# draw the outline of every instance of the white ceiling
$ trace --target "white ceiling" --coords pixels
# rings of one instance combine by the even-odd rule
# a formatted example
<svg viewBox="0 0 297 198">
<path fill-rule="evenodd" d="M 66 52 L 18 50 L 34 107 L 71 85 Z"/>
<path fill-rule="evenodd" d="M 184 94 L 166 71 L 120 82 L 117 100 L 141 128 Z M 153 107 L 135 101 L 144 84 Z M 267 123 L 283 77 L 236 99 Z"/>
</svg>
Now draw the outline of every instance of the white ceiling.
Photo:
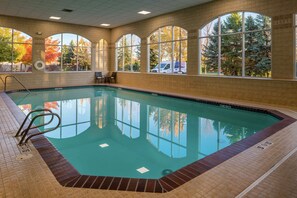
<svg viewBox="0 0 297 198">
<path fill-rule="evenodd" d="M 149 18 L 181 9 L 211 1 L 213 0 L 0 0 L 0 15 L 16 16 L 21 17 L 37 19 L 48 20 L 50 16 L 58 16 L 63 17 L 58 21 L 69 23 L 95 26 L 99 27 L 103 23 L 108 23 L 112 25 L 108 28 L 113 28 L 119 26 Z M 142 10 L 151 11 L 151 14 L 145 15 L 136 14 L 137 12 Z M 74 10 L 70 13 L 62 12 L 64 8 Z"/>
</svg>

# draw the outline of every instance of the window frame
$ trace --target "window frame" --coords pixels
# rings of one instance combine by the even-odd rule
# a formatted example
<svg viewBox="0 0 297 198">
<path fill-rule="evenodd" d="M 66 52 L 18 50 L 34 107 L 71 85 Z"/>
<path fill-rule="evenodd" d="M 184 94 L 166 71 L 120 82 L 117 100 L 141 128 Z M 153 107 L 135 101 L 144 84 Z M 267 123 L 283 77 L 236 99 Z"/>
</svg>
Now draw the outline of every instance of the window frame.
<svg viewBox="0 0 297 198">
<path fill-rule="evenodd" d="M 0 28 L 10 29 L 11 33 L 11 41 L 7 42 L 0 41 L 0 43 L 6 43 L 11 45 L 11 59 L 10 63 L 11 65 L 11 70 L 9 71 L 1 71 L 1 73 L 8 74 L 29 74 L 33 72 L 33 54 L 31 51 L 31 71 L 13 71 L 14 61 L 13 63 L 13 58 L 14 54 L 13 53 L 14 49 L 14 45 L 31 45 L 31 49 L 33 49 L 33 37 L 30 35 L 22 31 L 12 28 L 7 27 L 3 27 L 1 26 Z M 30 43 L 22 42 L 14 42 L 15 38 L 14 40 L 15 34 L 14 36 L 14 31 L 17 31 L 27 35 L 31 38 L 31 42 Z"/>
<path fill-rule="evenodd" d="M 269 77 L 262 77 L 246 76 L 245 67 L 245 50 L 242 50 L 243 49 L 245 49 L 245 35 L 250 33 L 263 32 L 268 32 L 268 30 L 271 34 L 271 45 L 270 43 L 271 51 L 272 53 L 272 27 L 268 28 L 266 28 L 259 30 L 255 30 L 247 31 L 245 30 L 245 26 L 246 22 L 245 13 L 251 13 L 268 17 L 268 16 L 259 13 L 248 11 L 235 11 L 233 12 L 224 14 L 217 17 L 212 20 L 206 24 L 202 26 L 203 27 L 199 29 L 198 40 L 198 75 L 203 76 L 229 77 L 242 78 L 256 78 L 267 79 L 271 79 L 272 73 L 272 56 L 271 59 L 271 76 Z M 242 39 L 241 47 L 242 53 L 241 55 L 242 61 L 241 67 L 242 69 L 242 74 L 238 76 L 234 76 L 230 75 L 230 76 L 222 74 L 221 71 L 221 66 L 222 60 L 221 56 L 222 38 L 224 36 L 232 36 L 234 35 L 241 35 Z M 208 39 L 212 37 L 217 37 L 218 39 L 218 71 L 215 75 L 211 75 L 206 73 L 202 73 L 202 60 L 201 62 L 202 57 L 201 40 L 204 39 Z M 222 22 L 221 18 L 228 15 L 233 13 L 242 13 L 242 27 L 241 31 L 232 33 L 222 34 L 221 32 Z M 218 22 L 218 30 L 219 34 L 215 35 L 210 35 L 202 36 L 201 37 L 203 28 L 210 23 L 216 20 L 217 18 Z M 271 25 L 272 26 L 272 19 L 270 16 Z"/>
<path fill-rule="evenodd" d="M 121 72 L 125 72 L 140 73 L 141 67 L 141 55 L 140 55 L 139 62 L 140 62 L 139 67 L 139 71 L 134 71 L 133 68 L 133 62 L 132 57 L 133 51 L 133 47 L 139 47 L 140 49 L 140 54 L 141 54 L 141 39 L 138 35 L 130 33 L 131 34 L 125 34 L 123 35 L 116 41 L 115 46 L 115 57 L 116 71 Z M 119 70 L 118 61 L 118 55 L 119 49 L 123 50 L 122 53 L 123 54 L 125 53 L 125 49 L 128 48 L 130 48 L 131 52 L 130 68 L 130 70 L 125 70 L 125 66 L 124 64 L 125 60 L 123 57 L 123 66 L 122 70 Z M 131 36 L 131 41 L 130 45 L 125 45 L 124 47 L 123 42 L 121 47 L 118 47 L 118 43 L 121 41 L 124 42 L 124 37 L 128 36 L 127 35 Z M 140 41 L 138 45 L 137 44 L 133 44 L 133 36 L 136 36 L 139 40 Z"/>
<path fill-rule="evenodd" d="M 151 73 L 160 74 L 176 74 L 174 75 L 186 74 L 187 72 L 187 68 L 185 73 L 174 72 L 175 64 L 173 64 L 174 62 L 174 53 L 175 45 L 174 47 L 175 42 L 179 42 L 180 45 L 179 54 L 180 61 L 182 56 L 181 49 L 181 45 L 182 41 L 186 41 L 187 43 L 187 53 L 188 51 L 188 31 L 185 29 L 179 26 L 171 25 L 167 26 L 160 27 L 156 30 L 151 33 L 147 38 L 147 72 Z M 171 69 L 171 73 L 161 73 L 160 70 L 161 59 L 160 55 L 162 51 L 162 44 L 166 44 L 167 43 L 171 43 L 171 47 L 172 51 L 171 56 L 171 63 L 172 67 Z M 159 53 L 158 60 L 158 72 L 152 72 L 150 68 L 150 46 L 151 44 L 156 45 L 158 45 L 158 55 Z M 171 38 L 173 38 L 169 41 L 161 41 L 161 29 L 165 28 L 167 27 L 171 27 Z M 180 28 L 180 33 L 179 31 L 180 37 L 179 39 L 175 39 L 174 31 L 174 27 L 176 27 Z M 150 37 L 154 35 L 157 31 L 158 37 L 157 39 L 159 41 L 151 43 L 150 41 Z M 186 31 L 187 35 L 186 38 L 181 38 L 181 34 L 182 30 Z"/>
<path fill-rule="evenodd" d="M 92 48 L 92 42 L 88 39 L 78 34 L 66 32 L 63 32 L 63 33 L 59 33 L 51 35 L 45 38 L 46 39 L 53 36 L 60 35 L 60 44 L 56 45 L 48 44 L 44 43 L 45 48 L 44 51 L 45 53 L 47 45 L 48 46 L 56 46 L 60 48 L 61 54 L 59 57 L 61 58 L 60 69 L 59 71 L 49 71 L 47 68 L 49 65 L 46 64 L 46 59 L 45 62 L 45 67 L 44 72 L 47 73 L 67 73 L 86 72 L 92 72 L 93 68 L 92 70 L 92 55 L 93 57 Z M 64 71 L 63 68 L 63 54 L 62 49 L 64 45 L 63 38 L 63 36 L 64 34 L 68 34 L 75 35 L 76 37 L 76 45 L 74 46 L 77 51 L 78 51 L 79 47 L 80 47 L 78 41 L 79 43 L 79 37 L 83 38 L 83 39 L 88 41 L 90 43 L 90 47 L 82 47 L 85 48 L 89 48 L 91 57 L 90 58 L 91 62 L 90 63 L 90 69 L 88 70 L 78 70 L 79 66 L 79 59 L 77 56 L 76 61 L 76 70 L 74 71 Z M 69 45 L 65 45 L 65 46 L 69 47 Z"/>
</svg>

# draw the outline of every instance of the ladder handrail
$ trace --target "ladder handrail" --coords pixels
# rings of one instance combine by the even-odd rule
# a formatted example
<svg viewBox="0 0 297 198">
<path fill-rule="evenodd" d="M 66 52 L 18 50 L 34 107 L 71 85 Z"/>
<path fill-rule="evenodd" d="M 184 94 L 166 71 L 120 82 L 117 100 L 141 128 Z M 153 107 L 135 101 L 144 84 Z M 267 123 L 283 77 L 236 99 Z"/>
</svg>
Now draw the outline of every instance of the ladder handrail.
<svg viewBox="0 0 297 198">
<path fill-rule="evenodd" d="M 24 133 L 19 143 L 19 145 L 22 145 L 24 141 L 25 144 L 26 142 L 27 144 L 28 140 L 35 136 L 43 134 L 54 130 L 58 128 L 61 122 L 61 119 L 59 115 L 55 113 L 47 113 L 43 114 L 40 114 L 34 117 L 31 121 L 27 129 Z M 38 133 L 33 134 L 29 136 L 25 139 L 25 138 L 27 135 L 30 129 L 32 129 L 31 127 L 34 121 L 39 117 L 46 116 L 50 116 L 48 115 L 56 116 L 58 119 L 58 124 L 54 127 Z"/>
<path fill-rule="evenodd" d="M 30 93 L 29 89 L 27 89 L 23 83 L 21 83 L 19 79 L 12 75 L 8 75 L 5 77 L 4 84 L 4 91 L 6 91 L 7 82 L 7 78 L 10 78 L 8 77 L 13 78 L 24 88 L 24 89 Z"/>
<path fill-rule="evenodd" d="M 51 113 L 53 112 L 49 109 L 38 109 L 34 110 L 28 113 L 22 124 L 19 129 L 15 136 L 16 137 L 20 135 L 23 135 L 25 130 L 29 129 L 28 128 L 27 128 L 20 133 L 23 127 L 31 114 L 37 112 L 42 112 L 40 111 L 44 112 L 46 111 Z M 51 119 L 51 120 L 45 124 L 40 124 L 42 125 L 35 126 L 31 128 L 29 130 L 34 128 L 38 128 L 39 127 L 44 126 L 52 122 L 53 118 L 53 115 Z"/>
</svg>

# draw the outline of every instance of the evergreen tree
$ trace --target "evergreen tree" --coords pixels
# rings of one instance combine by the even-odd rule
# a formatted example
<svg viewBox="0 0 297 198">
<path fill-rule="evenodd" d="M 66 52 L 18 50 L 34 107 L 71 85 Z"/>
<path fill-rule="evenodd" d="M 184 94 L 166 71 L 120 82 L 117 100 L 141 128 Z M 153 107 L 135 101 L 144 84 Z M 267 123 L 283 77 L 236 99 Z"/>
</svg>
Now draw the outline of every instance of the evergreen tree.
<svg viewBox="0 0 297 198">
<path fill-rule="evenodd" d="M 264 29 L 271 29 L 271 24 L 270 20 L 267 16 L 257 15 L 256 17 L 250 16 L 247 17 L 245 23 L 245 31 L 253 31 L 245 34 L 245 49 L 242 49 L 242 38 L 241 34 L 230 34 L 231 33 L 242 32 L 242 13 L 233 13 L 227 16 L 223 21 L 221 25 L 221 34 L 229 34 L 231 35 L 224 35 L 220 38 L 217 36 L 212 36 L 205 39 L 209 39 L 202 45 L 202 68 L 206 70 L 206 72 L 216 72 L 218 67 L 218 39 L 221 39 L 221 69 L 223 74 L 226 75 L 238 76 L 242 75 L 242 50 L 245 50 L 245 70 L 246 76 L 269 77 L 271 72 L 271 31 L 261 31 Z M 214 23 L 213 32 L 209 35 L 218 35 L 218 23 Z"/>
<path fill-rule="evenodd" d="M 213 72 L 217 72 L 218 70 L 218 55 L 219 37 L 217 36 L 213 36 L 205 39 L 209 39 L 208 40 L 204 45 L 202 48 L 203 64 L 202 62 L 203 66 L 202 66 L 205 70 L 202 72 L 208 72 L 206 73 Z M 217 21 L 214 25 L 211 35 L 218 35 L 219 33 L 219 24 Z"/>
<path fill-rule="evenodd" d="M 135 53 L 135 58 L 134 56 L 133 60 L 134 58 L 132 68 L 134 72 L 139 72 L 140 70 L 140 56 L 141 58 L 140 54 L 141 54 L 140 48 L 141 46 L 139 45 L 135 47 L 137 48 L 136 49 L 134 53 Z"/>
<path fill-rule="evenodd" d="M 63 70 L 66 71 L 75 71 L 76 69 L 76 65 L 77 65 L 76 61 L 76 57 L 74 53 L 76 48 L 75 44 L 73 40 L 72 39 L 69 45 L 70 46 L 64 45 L 62 46 L 63 62 Z M 59 62 L 61 62 L 61 58 L 59 58 Z"/>
<path fill-rule="evenodd" d="M 255 71 L 254 65 L 255 67 L 258 51 L 259 51 L 258 46 L 258 42 L 256 37 L 257 33 L 258 32 L 252 32 L 245 34 L 245 72 L 246 76 L 253 76 Z M 254 31 L 259 29 L 257 28 L 259 28 L 255 22 L 254 18 L 252 16 L 248 16 L 246 19 L 245 24 L 245 30 L 248 31 Z"/>
<path fill-rule="evenodd" d="M 158 63 L 159 59 L 158 52 L 158 50 L 151 48 L 150 49 L 150 70 L 154 68 Z"/>
<path fill-rule="evenodd" d="M 258 54 L 258 58 L 257 62 L 255 66 L 256 70 L 256 76 L 265 77 L 263 76 L 269 77 L 271 72 L 271 31 L 262 31 L 257 33 L 256 37 L 258 41 L 258 46 L 259 50 Z M 261 15 L 257 15 L 255 20 L 258 27 L 262 29 L 266 29 L 271 28 L 271 25 L 270 20 L 268 17 Z"/>
<path fill-rule="evenodd" d="M 238 76 L 242 75 L 242 38 L 240 34 L 235 34 L 233 35 L 225 35 L 221 37 L 221 68 L 222 72 L 224 75 L 233 76 Z M 230 15 L 222 22 L 221 29 L 222 34 L 241 32 L 242 30 L 242 18 L 241 13 L 233 13 Z"/>
</svg>

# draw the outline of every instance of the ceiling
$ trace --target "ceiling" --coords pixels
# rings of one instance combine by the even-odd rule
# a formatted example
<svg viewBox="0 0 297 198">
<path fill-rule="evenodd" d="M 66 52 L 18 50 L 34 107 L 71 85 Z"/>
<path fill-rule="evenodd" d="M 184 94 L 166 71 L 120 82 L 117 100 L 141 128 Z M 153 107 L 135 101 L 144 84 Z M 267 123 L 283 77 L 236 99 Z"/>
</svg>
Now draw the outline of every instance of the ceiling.
<svg viewBox="0 0 297 198">
<path fill-rule="evenodd" d="M 105 23 L 112 24 L 107 28 L 112 28 L 149 18 L 174 11 L 211 1 L 213 0 L 0 0 L 0 15 L 4 15 L 21 17 L 45 20 L 50 20 L 49 16 L 60 16 L 62 19 L 58 21 L 75 24 L 87 25 L 100 27 L 100 24 Z M 136 13 L 143 10 L 150 11 L 152 14 L 142 15 Z M 70 9 L 74 11 L 69 13 L 61 11 L 63 9 Z"/>
</svg>

